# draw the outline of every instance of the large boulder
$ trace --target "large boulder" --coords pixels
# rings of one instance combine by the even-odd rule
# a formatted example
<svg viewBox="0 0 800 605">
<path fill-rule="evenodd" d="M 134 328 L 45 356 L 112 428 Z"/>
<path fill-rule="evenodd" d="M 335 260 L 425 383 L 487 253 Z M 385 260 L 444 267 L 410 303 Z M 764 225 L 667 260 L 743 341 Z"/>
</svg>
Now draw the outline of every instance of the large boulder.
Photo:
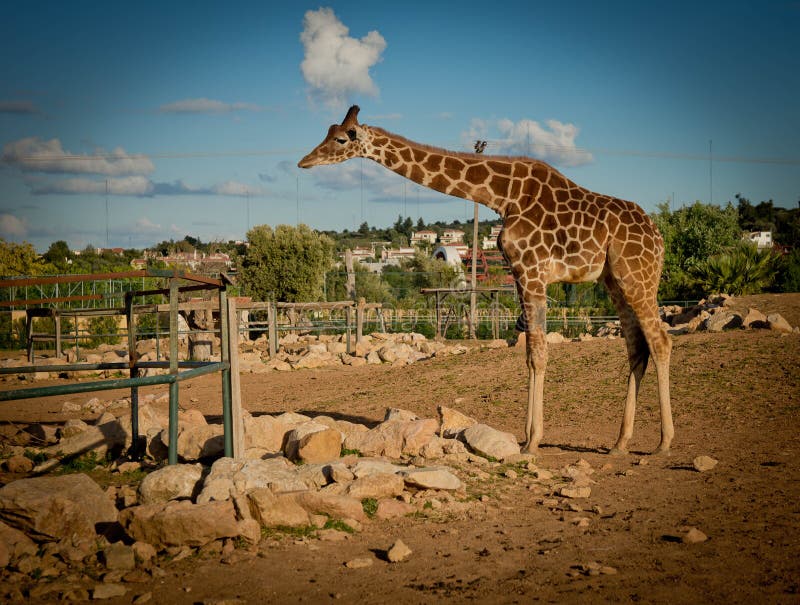
<svg viewBox="0 0 800 605">
<path fill-rule="evenodd" d="M 478 423 L 476 420 L 454 409 L 441 405 L 438 408 L 440 419 L 440 436 L 447 438 L 457 437 L 463 430 Z"/>
<path fill-rule="evenodd" d="M 0 519 L 9 525 L 22 531 L 38 541 L 58 541 L 65 537 L 93 538 L 98 531 L 102 532 L 106 526 L 117 521 L 118 513 L 113 503 L 93 480 L 83 473 L 51 477 L 40 477 L 18 480 L 0 488 Z"/>
<path fill-rule="evenodd" d="M 212 465 L 211 470 L 204 482 L 202 490 L 197 498 L 197 503 L 228 499 L 232 491 L 239 493 L 246 493 L 257 488 L 268 488 L 275 493 L 308 489 L 316 486 L 316 474 L 301 475 L 289 461 L 282 457 L 269 459 L 237 460 L 229 458 L 221 458 Z"/>
<path fill-rule="evenodd" d="M 231 501 L 211 502 L 203 504 L 196 504 L 183 500 L 137 506 L 123 510 L 120 514 L 120 521 L 128 534 L 133 539 L 148 543 L 159 549 L 171 546 L 200 546 L 221 538 L 233 538 L 239 535 L 239 526 L 237 522 L 234 506 Z"/>
<path fill-rule="evenodd" d="M 457 490 L 463 488 L 463 483 L 449 470 L 445 468 L 432 468 L 417 468 L 404 473 L 404 480 L 407 485 L 419 489 L 448 490 Z"/>
<path fill-rule="evenodd" d="M 392 458 L 398 458 L 403 454 L 418 455 L 421 448 L 435 437 L 439 427 L 438 421 L 434 419 L 422 419 L 413 421 L 393 420 L 382 423 L 376 427 L 365 432 L 348 435 L 344 443 L 345 448 L 357 450 L 364 456 L 386 456 Z"/>
<path fill-rule="evenodd" d="M 338 458 L 341 452 L 342 436 L 339 431 L 322 424 L 312 421 L 297 426 L 289 432 L 286 438 L 285 453 L 287 457 L 293 460 L 308 463 L 317 463 L 328 462 Z"/>
<path fill-rule="evenodd" d="M 774 313 L 767 316 L 767 320 L 770 330 L 776 331 L 782 333 L 792 333 L 793 329 L 789 322 L 778 313 Z"/>
<path fill-rule="evenodd" d="M 513 434 L 508 433 L 497 430 L 484 424 L 480 423 L 467 428 L 463 433 L 463 437 L 470 449 L 474 452 L 480 455 L 500 460 L 520 453 L 520 448 Z"/>
<path fill-rule="evenodd" d="M 252 516 L 263 526 L 304 526 L 310 523 L 309 513 L 297 502 L 296 492 L 281 494 L 275 494 L 268 488 L 257 488 L 250 491 L 247 495 Z"/>
<path fill-rule="evenodd" d="M 142 505 L 178 499 L 190 499 L 195 496 L 202 478 L 203 468 L 200 464 L 190 465 L 183 464 L 166 466 L 147 475 L 140 485 L 139 490 Z"/>
<path fill-rule="evenodd" d="M 361 500 L 368 498 L 373 498 L 378 499 L 395 497 L 400 495 L 404 489 L 404 479 L 397 474 L 391 473 L 377 473 L 358 478 L 347 487 L 347 494 L 352 497 Z"/>
<path fill-rule="evenodd" d="M 738 313 L 725 310 L 719 310 L 708 318 L 706 322 L 706 329 L 711 332 L 719 332 L 739 328 L 743 326 L 743 317 Z"/>
</svg>

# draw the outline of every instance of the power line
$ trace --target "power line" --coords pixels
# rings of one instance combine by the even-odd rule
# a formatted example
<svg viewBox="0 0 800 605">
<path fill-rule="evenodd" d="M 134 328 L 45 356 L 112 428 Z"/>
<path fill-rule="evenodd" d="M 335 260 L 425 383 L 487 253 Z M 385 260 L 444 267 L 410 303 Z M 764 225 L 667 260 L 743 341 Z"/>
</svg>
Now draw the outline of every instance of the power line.
<svg viewBox="0 0 800 605">
<path fill-rule="evenodd" d="M 150 159 L 177 159 L 235 157 L 255 157 L 275 155 L 287 155 L 302 154 L 304 149 L 281 149 L 279 150 L 248 150 L 181 152 L 162 152 L 147 154 L 134 154 L 123 156 L 113 154 L 81 155 L 46 155 L 22 156 L 15 158 L 13 163 L 51 162 L 60 160 L 79 161 L 92 161 L 100 159 L 119 161 Z M 577 155 L 594 155 L 625 156 L 661 159 L 708 161 L 709 154 L 602 148 L 589 148 L 570 146 L 532 143 L 530 147 L 549 152 L 569 153 Z M 722 156 L 714 155 L 713 162 L 791 165 L 800 165 L 800 158 L 759 157 L 747 156 Z M 487 149 L 500 149 L 509 146 L 509 142 L 504 140 L 488 140 Z M 463 146 L 462 142 L 451 144 L 454 148 Z"/>
</svg>

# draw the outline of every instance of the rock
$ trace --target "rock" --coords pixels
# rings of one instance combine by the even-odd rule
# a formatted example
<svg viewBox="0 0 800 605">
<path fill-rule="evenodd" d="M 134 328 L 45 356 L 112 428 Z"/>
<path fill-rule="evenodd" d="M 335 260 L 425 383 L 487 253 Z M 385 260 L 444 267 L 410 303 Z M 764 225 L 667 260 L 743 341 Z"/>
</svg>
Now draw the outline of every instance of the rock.
<svg viewBox="0 0 800 605">
<path fill-rule="evenodd" d="M 311 473 L 302 467 L 295 467 L 286 458 L 278 458 L 247 460 L 234 460 L 230 458 L 220 458 L 212 465 L 211 470 L 204 482 L 202 490 L 197 498 L 197 503 L 228 499 L 233 488 L 241 494 L 260 487 L 268 487 L 275 493 L 302 490 L 318 487 L 319 477 L 324 477 L 321 466 L 313 468 Z"/>
<path fill-rule="evenodd" d="M 203 472 L 203 467 L 199 464 L 192 465 L 184 464 L 166 466 L 152 472 L 145 477 L 139 488 L 140 499 L 142 504 L 150 504 L 178 499 L 192 499 L 199 490 Z"/>
<path fill-rule="evenodd" d="M 243 414 L 245 441 L 245 448 L 257 447 L 263 448 L 271 452 L 278 452 L 282 450 L 285 436 L 290 429 L 286 424 L 269 415 L 253 416 L 247 411 Z"/>
<path fill-rule="evenodd" d="M 352 481 L 355 477 L 354 473 L 343 463 L 339 462 L 326 466 L 326 472 L 330 480 L 335 483 L 346 484 Z"/>
<path fill-rule="evenodd" d="M 308 525 L 310 521 L 309 513 L 297 502 L 296 494 L 292 493 L 282 494 L 274 494 L 269 488 L 259 488 L 249 491 L 247 495 L 250 505 L 250 510 L 253 516 L 262 526 L 287 526 L 291 527 Z"/>
<path fill-rule="evenodd" d="M 118 420 L 112 414 L 110 419 L 105 417 L 104 422 L 88 427 L 83 431 L 62 439 L 57 445 L 51 446 L 45 450 L 48 454 L 57 455 L 61 457 L 78 455 L 94 451 L 100 457 L 104 457 L 109 454 L 114 455 L 121 452 L 129 438 L 129 434 Z"/>
<path fill-rule="evenodd" d="M 377 508 L 374 515 L 375 518 L 383 520 L 401 517 L 414 512 L 415 508 L 411 504 L 395 499 L 380 499 L 377 504 Z"/>
<path fill-rule="evenodd" d="M 368 498 L 372 498 L 379 499 L 399 496 L 404 490 L 404 479 L 395 473 L 384 473 L 382 474 L 373 474 L 359 478 L 349 485 L 347 489 L 347 494 L 352 497 L 361 500 Z"/>
<path fill-rule="evenodd" d="M 449 470 L 442 468 L 422 468 L 408 471 L 404 475 L 404 480 L 406 484 L 419 489 L 450 490 L 457 490 L 462 488 L 463 484 L 458 477 L 452 474 Z"/>
<path fill-rule="evenodd" d="M 190 424 L 182 427 L 178 434 L 177 451 L 179 457 L 186 461 L 219 456 L 224 452 L 224 427 L 220 424 Z M 165 430 L 162 434 L 162 441 L 164 438 Z"/>
<path fill-rule="evenodd" d="M 345 448 L 358 450 L 363 456 L 386 456 L 392 458 L 399 458 L 402 454 L 417 455 L 422 447 L 435 437 L 438 427 L 438 422 L 432 418 L 412 421 L 392 420 L 382 423 L 376 427 L 367 431 L 348 435 L 343 443 Z"/>
<path fill-rule="evenodd" d="M 461 434 L 465 429 L 476 424 L 476 420 L 454 409 L 441 405 L 437 407 L 440 419 L 440 436 L 447 438 L 454 438 Z"/>
<path fill-rule="evenodd" d="M 549 332 L 546 336 L 546 340 L 548 344 L 560 344 L 566 341 L 565 337 L 561 334 L 557 332 Z"/>
<path fill-rule="evenodd" d="M 712 469 L 718 464 L 718 460 L 717 460 L 706 455 L 701 455 L 694 458 L 693 463 L 693 467 L 696 471 L 701 472 L 707 471 Z"/>
<path fill-rule="evenodd" d="M 406 470 L 407 466 L 397 465 L 382 459 L 361 458 L 356 463 L 351 466 L 351 470 L 355 477 L 359 478 L 373 474 L 392 473 L 397 473 Z"/>
<path fill-rule="evenodd" d="M 293 460 L 309 463 L 318 463 L 327 462 L 339 458 L 341 451 L 342 437 L 339 431 L 313 421 L 298 426 L 288 433 L 286 440 L 285 452 L 287 457 Z"/>
<path fill-rule="evenodd" d="M 132 547 L 128 546 L 121 542 L 116 542 L 105 547 L 101 552 L 103 561 L 106 568 L 113 571 L 120 570 L 128 571 L 135 569 L 135 553 Z"/>
<path fill-rule="evenodd" d="M 134 554 L 135 560 L 142 563 L 148 563 L 157 556 L 157 551 L 151 544 L 141 541 L 137 541 L 132 544 L 131 548 Z"/>
<path fill-rule="evenodd" d="M 335 519 L 351 519 L 358 522 L 366 521 L 366 517 L 360 500 L 348 495 L 330 493 L 326 490 L 312 491 L 299 492 L 294 495 L 298 503 L 310 514 L 323 514 Z"/>
<path fill-rule="evenodd" d="M 559 490 L 559 494 L 563 497 L 574 499 L 583 498 L 588 498 L 591 494 L 591 488 L 587 486 L 566 486 L 568 487 L 563 487 Z"/>
<path fill-rule="evenodd" d="M 366 357 L 367 364 L 372 365 L 379 365 L 383 363 L 383 362 L 378 352 L 373 350 L 374 351 L 370 351 Z"/>
<path fill-rule="evenodd" d="M 767 320 L 770 330 L 776 331 L 782 333 L 792 333 L 793 329 L 791 325 L 779 314 L 775 313 L 767 316 Z"/>
<path fill-rule="evenodd" d="M 0 521 L 0 547 L 8 561 L 0 567 L 6 567 L 11 562 L 15 562 L 21 557 L 25 555 L 36 555 L 38 548 L 34 542 L 21 531 Z"/>
<path fill-rule="evenodd" d="M 66 401 L 62 404 L 61 411 L 63 413 L 74 413 L 79 412 L 83 409 L 81 405 L 70 401 Z"/>
<path fill-rule="evenodd" d="M 476 424 L 464 430 L 463 437 L 470 449 L 480 455 L 500 460 L 512 455 L 519 454 L 520 450 L 519 446 L 514 435 L 496 430 L 484 424 Z"/>
<path fill-rule="evenodd" d="M 741 315 L 735 312 L 729 311 L 717 311 L 706 320 L 706 329 L 711 332 L 719 332 L 739 328 L 743 326 L 743 320 Z"/>
<path fill-rule="evenodd" d="M 123 510 L 120 514 L 120 521 L 128 534 L 135 540 L 146 542 L 157 548 L 173 546 L 200 546 L 221 538 L 234 538 L 240 534 L 232 502 L 228 501 L 196 504 L 183 500 L 137 506 Z"/>
<path fill-rule="evenodd" d="M 750 307 L 747 312 L 743 320 L 743 324 L 745 328 L 756 329 L 764 329 L 769 328 L 769 323 L 766 315 L 765 315 L 757 309 Z"/>
<path fill-rule="evenodd" d="M 96 585 L 92 593 L 92 600 L 99 600 L 120 597 L 126 594 L 127 590 L 124 585 L 113 583 L 102 583 Z"/>
<path fill-rule="evenodd" d="M 117 511 L 112 502 L 92 479 L 81 473 L 61 476 L 28 478 L 12 482 L 0 488 L 0 519 L 37 540 L 46 541 L 57 541 L 65 537 L 75 536 L 93 540 L 97 529 L 103 529 L 102 525 L 117 522 Z"/>
<path fill-rule="evenodd" d="M 33 470 L 33 461 L 24 455 L 15 455 L 5 460 L 4 465 L 7 471 L 11 473 L 27 473 Z"/>
<path fill-rule="evenodd" d="M 398 408 L 387 408 L 384 418 L 384 421 L 396 420 L 407 421 L 414 421 L 420 419 L 417 415 L 410 411 Z"/>
<path fill-rule="evenodd" d="M 362 557 L 350 560 L 345 563 L 345 567 L 352 569 L 357 569 L 369 567 L 373 564 L 373 559 L 369 557 Z"/>
<path fill-rule="evenodd" d="M 694 527 L 688 527 L 682 537 L 681 541 L 686 544 L 692 544 L 705 542 L 708 538 L 708 536 L 698 529 Z"/>
<path fill-rule="evenodd" d="M 84 432 L 89 429 L 89 425 L 82 420 L 78 419 L 69 419 L 64 424 L 59 431 L 60 438 L 63 439 L 69 438 Z"/>
<path fill-rule="evenodd" d="M 35 441 L 39 445 L 44 445 L 56 443 L 58 442 L 58 427 L 52 425 L 40 424 L 32 424 L 27 427 L 26 431 Z"/>
<path fill-rule="evenodd" d="M 387 558 L 390 563 L 396 563 L 402 561 L 412 554 L 412 550 L 401 540 L 397 539 L 393 545 L 387 550 Z"/>
</svg>

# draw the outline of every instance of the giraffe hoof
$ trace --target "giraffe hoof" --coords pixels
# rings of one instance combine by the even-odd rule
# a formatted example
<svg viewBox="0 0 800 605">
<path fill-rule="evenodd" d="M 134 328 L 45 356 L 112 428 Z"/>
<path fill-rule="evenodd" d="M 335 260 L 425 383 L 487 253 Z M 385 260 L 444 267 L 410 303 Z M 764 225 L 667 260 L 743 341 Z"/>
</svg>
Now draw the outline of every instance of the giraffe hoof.
<svg viewBox="0 0 800 605">
<path fill-rule="evenodd" d="M 611 449 L 610 449 L 608 453 L 609 456 L 619 457 L 624 456 L 628 454 L 628 450 L 615 447 Z"/>
<path fill-rule="evenodd" d="M 538 446 L 529 444 L 527 444 L 521 448 L 521 453 L 526 454 L 538 454 Z"/>
<path fill-rule="evenodd" d="M 659 445 L 659 447 L 654 451 L 652 455 L 657 456 L 668 456 L 671 454 L 669 446 L 664 447 L 666 446 Z"/>
</svg>

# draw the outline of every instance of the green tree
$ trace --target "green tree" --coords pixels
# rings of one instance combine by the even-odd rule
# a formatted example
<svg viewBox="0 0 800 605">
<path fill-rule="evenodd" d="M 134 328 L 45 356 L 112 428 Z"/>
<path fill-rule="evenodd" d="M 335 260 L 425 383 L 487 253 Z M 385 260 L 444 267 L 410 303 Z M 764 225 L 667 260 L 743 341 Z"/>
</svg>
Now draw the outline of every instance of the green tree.
<svg viewBox="0 0 800 605">
<path fill-rule="evenodd" d="M 0 276 L 12 277 L 13 276 L 25 276 L 40 275 L 46 272 L 47 266 L 39 260 L 39 256 L 33 246 L 27 242 L 19 243 L 7 242 L 0 237 Z"/>
<path fill-rule="evenodd" d="M 701 288 L 692 272 L 693 268 L 711 256 L 718 254 L 735 245 L 741 238 L 737 209 L 730 202 L 724 207 L 696 202 L 690 206 L 685 206 L 672 212 L 666 202 L 658 205 L 658 211 L 653 218 L 664 239 L 665 251 L 664 266 L 659 294 L 662 299 L 674 299 L 689 298 L 703 295 Z"/>
<path fill-rule="evenodd" d="M 738 296 L 759 293 L 771 287 L 775 281 L 779 270 L 779 258 L 770 251 L 759 251 L 754 244 L 739 242 L 736 246 L 724 252 L 710 257 L 694 266 L 691 271 L 702 291 L 707 294 L 718 293 L 725 293 Z"/>
<path fill-rule="evenodd" d="M 245 292 L 258 300 L 272 300 L 290 302 L 305 302 L 316 301 L 322 298 L 325 273 L 333 263 L 334 243 L 330 238 L 314 231 L 304 224 L 295 227 L 281 224 L 274 229 L 267 225 L 259 225 L 250 230 L 247 235 L 250 246 L 239 262 L 241 281 Z"/>
</svg>

